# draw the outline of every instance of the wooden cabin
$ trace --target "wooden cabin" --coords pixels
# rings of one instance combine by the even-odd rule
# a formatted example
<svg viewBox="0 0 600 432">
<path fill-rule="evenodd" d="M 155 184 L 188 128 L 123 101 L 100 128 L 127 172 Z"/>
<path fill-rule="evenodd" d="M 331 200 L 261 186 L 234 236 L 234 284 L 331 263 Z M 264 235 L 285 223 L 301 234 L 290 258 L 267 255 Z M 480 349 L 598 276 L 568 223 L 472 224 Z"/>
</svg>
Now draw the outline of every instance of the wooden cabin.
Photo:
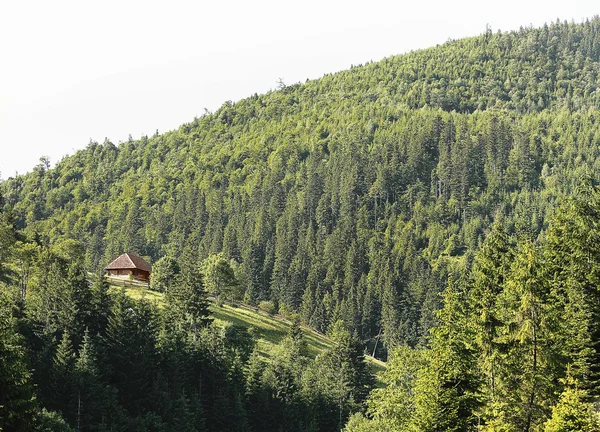
<svg viewBox="0 0 600 432">
<path fill-rule="evenodd" d="M 107 275 L 111 277 L 126 278 L 132 277 L 135 279 L 148 282 L 152 269 L 151 265 L 142 258 L 132 253 L 126 253 L 121 255 L 106 267 Z"/>
</svg>

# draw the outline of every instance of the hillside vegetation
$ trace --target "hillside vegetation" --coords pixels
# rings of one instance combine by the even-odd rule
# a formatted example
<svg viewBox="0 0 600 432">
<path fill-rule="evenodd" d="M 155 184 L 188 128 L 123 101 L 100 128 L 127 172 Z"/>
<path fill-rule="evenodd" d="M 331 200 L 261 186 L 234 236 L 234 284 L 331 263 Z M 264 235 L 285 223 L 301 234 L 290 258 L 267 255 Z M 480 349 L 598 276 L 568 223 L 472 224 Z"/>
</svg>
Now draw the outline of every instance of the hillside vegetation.
<svg viewBox="0 0 600 432">
<path fill-rule="evenodd" d="M 166 292 L 167 308 L 158 312 L 150 344 L 163 358 L 155 374 L 144 381 L 162 403 L 151 409 L 133 392 L 122 398 L 133 385 L 108 368 L 99 379 L 117 393 L 112 400 L 131 423 L 143 418 L 148 431 L 153 417 L 166 431 L 175 424 L 174 409 L 200 430 L 339 430 L 353 413 L 348 430 L 432 431 L 485 429 L 489 431 L 598 430 L 591 403 L 600 392 L 599 194 L 596 186 L 600 170 L 600 17 L 577 24 L 562 22 L 511 32 L 492 32 L 395 57 L 223 105 L 220 109 L 166 133 L 115 144 L 90 142 L 88 147 L 50 167 L 42 161 L 31 173 L 0 183 L 5 235 L 8 253 L 0 250 L 0 275 L 20 299 L 6 312 L 7 328 L 20 328 L 21 346 L 34 359 L 33 383 L 49 379 L 53 367 L 39 363 L 69 345 L 82 349 L 88 314 L 75 323 L 63 306 L 82 307 L 74 294 L 79 271 L 95 271 L 126 250 L 148 257 L 161 272 L 174 276 L 175 284 L 155 287 Z M 302 322 L 332 336 L 336 343 L 315 361 L 300 353 L 298 333 L 289 334 L 273 364 L 260 367 L 255 347 L 238 334 L 220 333 L 208 323 L 204 288 L 254 306 L 267 301 L 275 310 L 298 314 Z M 361 354 L 366 349 L 389 362 L 385 388 L 374 391 Z M 74 402 L 50 397 L 48 384 L 39 386 L 40 402 L 74 424 Z M 61 267 L 68 300 L 57 306 L 46 294 L 53 281 L 43 275 Z M 201 377 L 215 364 L 223 380 L 210 383 L 221 398 L 207 398 Z M 202 367 L 179 356 L 196 352 L 199 343 L 206 349 Z M 96 325 L 99 346 L 109 346 L 111 326 Z M 216 339 L 230 348 L 216 361 L 210 348 Z M 219 262 L 226 277 L 217 283 L 206 272 Z M 564 429 L 568 411 L 580 413 L 576 429 Z M 167 349 L 159 337 L 170 335 L 182 344 Z M 221 419 L 222 405 L 239 417 Z"/>
<path fill-rule="evenodd" d="M 258 343 L 258 352 L 263 358 L 268 359 L 272 350 L 284 339 L 289 332 L 293 322 L 283 317 L 272 316 L 265 312 L 242 305 L 217 304 L 213 302 L 210 306 L 210 315 L 221 328 L 230 325 L 237 325 L 251 330 Z M 110 287 L 115 293 L 124 289 L 127 296 L 136 300 L 144 299 L 155 303 L 159 308 L 165 306 L 165 299 L 163 293 L 148 289 L 144 284 L 126 283 L 125 287 L 118 283 Z M 305 338 L 307 351 L 310 356 L 314 357 L 326 349 L 333 346 L 332 341 L 324 335 L 304 326 L 301 330 Z"/>
<path fill-rule="evenodd" d="M 252 308 L 242 304 L 223 304 L 219 305 L 213 302 L 210 306 L 210 314 L 220 328 L 225 328 L 230 325 L 235 325 L 249 329 L 256 341 L 257 352 L 265 361 L 269 360 L 279 344 L 284 341 L 294 325 L 294 317 L 289 318 L 278 316 L 273 316 L 256 308 Z M 334 342 L 326 336 L 305 325 L 300 325 L 306 347 L 307 355 L 313 358 L 327 350 L 334 348 Z M 164 295 L 159 292 L 147 289 L 143 283 L 138 286 L 132 286 L 125 288 L 125 293 L 130 297 L 137 300 L 146 299 L 156 303 L 160 307 L 164 307 L 165 303 Z M 373 374 L 378 374 L 385 370 L 385 363 L 367 355 Z M 112 285 L 111 287 L 115 292 L 123 289 L 123 285 Z"/>
</svg>

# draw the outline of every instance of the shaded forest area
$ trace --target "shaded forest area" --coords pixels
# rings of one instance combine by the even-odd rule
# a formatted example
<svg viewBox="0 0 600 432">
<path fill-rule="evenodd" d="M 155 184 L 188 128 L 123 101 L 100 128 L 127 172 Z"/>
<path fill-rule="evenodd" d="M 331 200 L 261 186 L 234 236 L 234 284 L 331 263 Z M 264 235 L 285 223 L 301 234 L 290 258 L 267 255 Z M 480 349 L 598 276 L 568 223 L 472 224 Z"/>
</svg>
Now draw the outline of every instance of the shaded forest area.
<svg viewBox="0 0 600 432">
<path fill-rule="evenodd" d="M 203 280 L 192 281 L 206 259 L 219 254 L 230 262 L 238 285 L 232 297 L 256 305 L 263 301 L 340 340 L 331 363 L 293 359 L 289 364 L 304 362 L 309 366 L 294 368 L 285 391 L 263 371 L 257 382 L 271 399 L 260 401 L 267 415 L 243 420 L 250 430 L 339 430 L 353 412 L 347 430 L 467 430 L 512 431 L 597 430 L 590 403 L 599 392 L 600 318 L 597 270 L 600 258 L 598 181 L 600 144 L 600 17 L 579 24 L 559 22 L 509 33 L 492 32 L 369 64 L 231 103 L 174 131 L 118 144 L 93 142 L 52 169 L 43 161 L 30 173 L 1 183 L 4 245 L 0 261 L 5 288 L 4 336 L 17 332 L 9 346 L 22 369 L 39 357 L 55 360 L 70 349 L 80 360 L 87 343 L 105 344 L 123 298 L 109 296 L 111 308 L 100 307 L 78 323 L 51 299 L 66 295 L 77 312 L 88 306 L 76 299 L 82 272 L 98 270 L 123 251 L 132 251 L 160 263 L 177 262 L 170 308 L 159 312 L 143 302 L 127 305 L 137 316 L 156 314 L 155 335 L 145 340 L 150 354 L 160 348 L 160 334 L 181 331 L 181 346 L 167 350 L 199 369 L 215 363 L 212 351 L 193 364 L 191 352 L 216 337 L 224 347 L 218 365 L 223 381 L 213 388 L 231 391 L 221 399 L 248 417 L 262 411 L 253 407 L 251 347 L 245 356 L 226 354 L 237 342 L 227 342 L 205 323 Z M 211 417 L 217 399 L 201 396 L 196 375 L 171 391 L 162 392 L 166 405 L 197 413 L 190 429 L 169 429 L 173 419 L 144 404 L 137 394 L 125 399 L 110 371 L 103 372 L 125 416 L 136 425 L 150 413 L 161 419 L 164 429 L 122 427 L 126 430 L 200 430 L 200 417 L 208 430 L 232 430 Z M 73 428 L 80 419 L 43 390 L 54 365 L 36 366 L 32 379 L 49 418 L 59 411 Z M 372 391 L 361 355 L 364 348 L 389 361 L 386 388 Z M 347 374 L 340 378 L 323 371 L 313 374 L 331 377 L 323 387 L 309 385 L 311 367 L 324 365 Z M 146 385 L 165 386 L 159 365 L 169 365 L 162 373 L 168 375 L 175 366 L 151 356 L 144 359 L 158 372 Z M 582 418 L 578 429 L 561 429 L 561 414 L 574 406 Z M 60 261 L 62 282 L 47 280 L 57 266 Z M 105 324 L 92 324 L 91 315 L 107 313 Z M 267 426 L 255 422 L 272 415 Z M 285 368 L 271 374 L 281 379 Z"/>
</svg>

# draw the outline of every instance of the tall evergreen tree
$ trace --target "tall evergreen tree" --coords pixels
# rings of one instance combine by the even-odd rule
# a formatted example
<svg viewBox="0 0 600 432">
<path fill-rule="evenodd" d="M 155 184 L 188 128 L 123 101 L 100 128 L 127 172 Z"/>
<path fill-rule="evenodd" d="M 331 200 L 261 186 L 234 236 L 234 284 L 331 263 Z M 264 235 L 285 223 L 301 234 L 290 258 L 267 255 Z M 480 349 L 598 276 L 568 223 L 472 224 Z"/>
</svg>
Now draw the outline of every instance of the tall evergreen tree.
<svg viewBox="0 0 600 432">
<path fill-rule="evenodd" d="M 579 189 L 579 196 L 575 199 L 570 199 L 558 209 L 549 228 L 544 251 L 546 262 L 547 279 L 551 281 L 553 295 L 563 308 L 564 336 L 564 343 L 572 364 L 572 374 L 594 395 L 600 392 L 600 289 L 600 245 L 600 193 L 588 182 L 584 182 Z"/>
<path fill-rule="evenodd" d="M 438 313 L 440 325 L 432 331 L 431 349 L 426 355 L 427 363 L 419 372 L 414 385 L 415 411 L 410 423 L 411 430 L 430 431 L 465 431 L 473 429 L 477 424 L 476 410 L 481 406 L 480 393 L 481 383 L 476 364 L 476 351 L 473 345 L 473 332 L 464 309 L 464 294 L 458 290 L 451 276 L 447 287 L 443 294 L 444 306 Z"/>
<path fill-rule="evenodd" d="M 0 429 L 8 431 L 23 432 L 33 430 L 36 407 L 34 401 L 35 394 L 30 370 L 26 360 L 26 355 L 22 338 L 17 330 L 17 323 L 13 315 L 13 306 L 11 300 L 4 288 L 0 293 Z"/>
<path fill-rule="evenodd" d="M 553 378 L 561 375 L 560 356 L 561 350 L 554 335 L 558 328 L 559 312 L 549 298 L 549 288 L 542 278 L 542 274 L 539 253 L 530 242 L 525 242 L 520 247 L 515 257 L 505 289 L 499 297 L 499 314 L 502 324 L 497 338 L 502 347 L 503 354 L 499 361 L 499 375 L 495 389 L 496 397 L 492 404 L 495 414 L 490 420 L 491 425 L 505 424 L 524 431 L 535 430 L 545 419 L 547 414 L 545 407 L 553 403 L 557 386 Z"/>
<path fill-rule="evenodd" d="M 167 300 L 172 311 L 181 322 L 185 322 L 188 328 L 198 328 L 207 325 L 211 320 L 209 317 L 209 306 L 203 280 L 203 276 L 200 270 L 199 265 L 192 248 L 187 246 L 182 256 L 180 265 L 181 271 L 174 285 L 167 293 Z"/>
</svg>

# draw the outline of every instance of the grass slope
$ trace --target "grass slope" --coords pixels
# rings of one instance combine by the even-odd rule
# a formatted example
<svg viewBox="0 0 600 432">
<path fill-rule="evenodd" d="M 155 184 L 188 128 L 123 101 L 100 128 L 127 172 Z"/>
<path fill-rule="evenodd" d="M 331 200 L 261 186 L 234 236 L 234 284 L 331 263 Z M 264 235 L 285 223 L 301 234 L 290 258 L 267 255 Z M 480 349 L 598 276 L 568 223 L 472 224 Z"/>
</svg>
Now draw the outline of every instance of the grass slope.
<svg viewBox="0 0 600 432">
<path fill-rule="evenodd" d="M 258 335 L 257 345 L 259 353 L 266 361 L 270 360 L 272 352 L 275 348 L 285 337 L 291 325 L 290 321 L 280 316 L 271 316 L 259 310 L 243 305 L 230 306 L 225 304 L 220 306 L 212 302 L 210 309 L 216 324 L 222 326 L 229 323 L 246 327 L 253 327 Z M 116 290 L 125 289 L 125 293 L 132 298 L 137 299 L 144 298 L 157 303 L 160 308 L 164 303 L 163 294 L 149 289 L 146 284 L 109 278 L 111 289 Z M 303 325 L 302 330 L 306 341 L 309 355 L 313 357 L 333 346 L 333 342 L 326 336 L 317 332 L 312 328 Z M 385 363 L 367 355 L 367 357 L 373 368 L 373 372 L 377 375 L 385 369 Z"/>
<path fill-rule="evenodd" d="M 246 327 L 254 327 L 259 335 L 257 344 L 260 354 L 267 359 L 270 358 L 270 354 L 273 348 L 277 345 L 285 338 L 291 323 L 280 317 L 273 317 L 261 312 L 245 306 L 233 306 L 225 304 L 220 306 L 213 303 L 210 308 L 217 325 L 222 325 L 226 323 L 231 323 Z M 302 329 L 310 356 L 313 357 L 325 350 L 332 347 L 333 342 L 325 336 L 318 333 L 309 328 L 303 326 Z"/>
</svg>

